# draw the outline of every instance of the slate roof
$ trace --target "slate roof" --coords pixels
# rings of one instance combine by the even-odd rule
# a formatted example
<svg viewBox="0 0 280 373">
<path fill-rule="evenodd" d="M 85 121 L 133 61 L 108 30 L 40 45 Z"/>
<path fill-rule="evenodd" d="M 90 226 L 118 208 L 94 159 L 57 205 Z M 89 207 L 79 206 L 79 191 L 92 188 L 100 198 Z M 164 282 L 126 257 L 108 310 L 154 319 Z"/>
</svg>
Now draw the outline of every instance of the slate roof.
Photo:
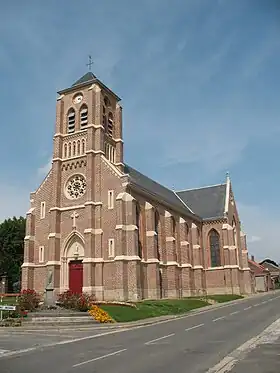
<svg viewBox="0 0 280 373">
<path fill-rule="evenodd" d="M 226 194 L 226 184 L 217 185 L 206 187 L 177 192 L 178 196 L 182 199 L 184 203 L 188 205 L 191 210 L 196 214 L 202 218 L 207 220 L 208 219 L 219 218 L 224 217 L 225 202 Z"/>
<path fill-rule="evenodd" d="M 84 75 L 73 84 L 72 83 L 72 87 L 89 82 L 96 79 L 96 77 L 92 72 L 88 72 Z"/>
<path fill-rule="evenodd" d="M 146 176 L 141 173 L 133 168 L 125 164 L 124 172 L 129 175 L 131 182 L 137 186 L 155 196 L 160 201 L 165 202 L 174 207 L 184 211 L 188 215 L 194 215 L 190 210 L 177 196 L 175 192 L 165 187 Z"/>
</svg>

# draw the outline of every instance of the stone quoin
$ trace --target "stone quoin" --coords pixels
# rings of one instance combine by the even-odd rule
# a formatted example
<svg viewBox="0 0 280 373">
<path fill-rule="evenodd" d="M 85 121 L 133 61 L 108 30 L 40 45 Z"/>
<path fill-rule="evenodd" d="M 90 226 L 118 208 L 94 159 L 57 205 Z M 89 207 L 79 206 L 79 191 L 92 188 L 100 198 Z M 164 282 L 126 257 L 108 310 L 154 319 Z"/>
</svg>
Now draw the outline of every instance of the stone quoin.
<svg viewBox="0 0 280 373">
<path fill-rule="evenodd" d="M 101 82 L 92 72 L 88 72 L 70 87 L 58 92 L 52 164 L 51 169 L 38 189 L 30 195 L 30 208 L 27 214 L 24 260 L 22 267 L 22 289 L 31 288 L 39 292 L 51 291 L 54 298 L 60 293 L 69 289 L 94 294 L 98 300 L 128 300 L 153 299 L 224 293 L 244 294 L 254 291 L 248 260 L 245 234 L 241 231 L 240 222 L 229 175 L 223 184 L 189 190 L 175 192 L 161 185 L 124 163 L 123 157 L 122 110 L 119 97 Z"/>
</svg>

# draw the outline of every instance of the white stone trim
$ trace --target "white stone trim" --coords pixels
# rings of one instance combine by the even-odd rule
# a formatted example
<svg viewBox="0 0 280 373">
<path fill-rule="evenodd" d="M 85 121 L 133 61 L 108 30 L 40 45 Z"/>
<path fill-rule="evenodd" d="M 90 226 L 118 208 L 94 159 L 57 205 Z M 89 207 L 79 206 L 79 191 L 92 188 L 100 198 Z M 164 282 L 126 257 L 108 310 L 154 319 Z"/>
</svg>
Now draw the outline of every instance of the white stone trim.
<svg viewBox="0 0 280 373">
<path fill-rule="evenodd" d="M 189 242 L 187 241 L 181 241 L 180 244 L 182 246 L 189 246 Z"/>
<path fill-rule="evenodd" d="M 110 210 L 114 209 L 114 190 L 108 190 L 108 209 Z"/>
<path fill-rule="evenodd" d="M 118 142 L 122 142 L 123 143 L 124 142 L 123 139 L 119 138 L 113 138 L 113 141 L 117 143 Z"/>
<path fill-rule="evenodd" d="M 108 241 L 108 257 L 110 258 L 114 258 L 115 256 L 115 242 L 114 238 L 110 238 Z"/>
<path fill-rule="evenodd" d="M 122 255 L 118 255 L 120 256 L 116 256 L 114 259 L 114 261 L 119 261 L 123 260 L 128 261 L 133 261 L 137 260 L 141 261 L 141 258 L 140 257 L 135 255 L 136 256 L 130 256 Z"/>
<path fill-rule="evenodd" d="M 59 238 L 60 239 L 61 238 L 61 234 L 59 233 L 52 232 L 54 233 L 49 233 L 48 238 L 48 239 L 51 238 Z"/>
<path fill-rule="evenodd" d="M 225 265 L 224 268 L 227 269 L 240 268 L 239 265 Z"/>
<path fill-rule="evenodd" d="M 85 208 L 85 206 L 83 205 L 78 205 L 74 206 L 62 207 L 54 207 L 50 208 L 50 211 L 70 211 L 72 210 Z"/>
<path fill-rule="evenodd" d="M 183 223 L 186 223 L 186 220 L 181 217 L 180 216 L 179 223 L 185 224 Z"/>
<path fill-rule="evenodd" d="M 193 249 L 199 249 L 202 247 L 200 245 L 196 244 L 194 246 L 193 244 Z"/>
<path fill-rule="evenodd" d="M 234 245 L 230 246 L 227 248 L 230 250 L 235 250 L 238 248 Z"/>
<path fill-rule="evenodd" d="M 66 94 L 62 94 L 57 97 L 57 101 L 60 101 L 65 95 Z"/>
<path fill-rule="evenodd" d="M 231 184 L 229 176 L 227 176 L 226 183 L 226 194 L 225 199 L 224 214 L 227 214 L 228 212 L 229 203 L 230 193 L 230 184 Z"/>
<path fill-rule="evenodd" d="M 171 217 L 172 216 L 170 212 L 166 210 L 165 213 L 165 217 Z"/>
<path fill-rule="evenodd" d="M 31 267 L 35 267 L 35 264 L 34 263 L 26 262 L 22 264 L 21 267 L 23 268 L 28 267 L 26 268 Z"/>
<path fill-rule="evenodd" d="M 117 176 L 122 177 L 127 175 L 124 174 L 113 164 L 105 157 L 104 152 L 102 156 L 101 157 L 101 158 L 112 171 L 114 171 Z"/>
<path fill-rule="evenodd" d="M 86 206 L 90 205 L 99 206 L 100 205 L 101 206 L 104 204 L 100 201 L 88 201 L 83 204 Z"/>
<path fill-rule="evenodd" d="M 98 154 L 104 155 L 104 152 L 101 150 L 97 150 L 89 149 L 91 150 L 87 150 L 85 153 L 86 155 L 89 154 L 99 155 Z"/>
<path fill-rule="evenodd" d="M 222 226 L 222 229 L 225 230 L 232 230 L 233 228 L 230 224 L 226 223 L 225 222 Z"/>
<path fill-rule="evenodd" d="M 174 242 L 175 241 L 175 237 L 171 236 L 167 237 L 166 238 L 166 242 Z"/>
<path fill-rule="evenodd" d="M 145 202 L 145 210 L 149 210 L 153 208 L 152 204 L 148 203 L 150 202 Z"/>
<path fill-rule="evenodd" d="M 146 236 L 149 237 L 153 236 L 157 236 L 157 232 L 153 231 L 146 231 Z"/>
<path fill-rule="evenodd" d="M 59 261 L 48 261 L 46 264 L 46 266 L 61 265 L 61 262 Z"/>
<path fill-rule="evenodd" d="M 116 225 L 115 229 L 118 230 L 120 229 L 126 231 L 133 231 L 138 230 L 138 227 L 135 225 Z"/>
<path fill-rule="evenodd" d="M 29 235 L 28 235 L 24 237 L 24 240 L 28 241 L 27 240 L 31 241 L 35 241 L 35 236 Z"/>
<path fill-rule="evenodd" d="M 35 208 L 33 208 L 35 207 L 31 208 L 27 211 L 26 215 L 32 214 L 34 212 Z"/>
<path fill-rule="evenodd" d="M 94 235 L 96 235 L 103 234 L 103 230 L 100 228 L 95 229 L 91 228 L 86 228 L 84 231 L 84 233 L 90 233 Z"/>
<path fill-rule="evenodd" d="M 160 263 L 160 261 L 156 258 L 150 258 L 146 260 L 142 260 L 143 263 Z"/>
<path fill-rule="evenodd" d="M 193 268 L 193 266 L 191 264 L 187 263 L 185 264 L 181 264 L 180 267 L 185 268 Z"/>
<path fill-rule="evenodd" d="M 198 226 L 194 223 L 192 223 L 191 227 L 192 229 L 196 229 L 197 227 Z"/>
<path fill-rule="evenodd" d="M 248 267 L 244 267 L 246 268 L 240 268 L 240 270 L 245 271 L 250 271 L 252 270 Z"/>
<path fill-rule="evenodd" d="M 104 262 L 104 259 L 102 258 L 84 258 L 83 261 L 83 263 L 100 263 Z"/>
<path fill-rule="evenodd" d="M 202 265 L 195 265 L 194 267 L 193 265 L 193 269 L 204 269 Z"/>
<path fill-rule="evenodd" d="M 39 246 L 39 263 L 44 263 L 44 258 L 45 254 L 44 250 L 45 252 L 44 248 L 45 250 L 44 246 Z"/>
<path fill-rule="evenodd" d="M 133 196 L 126 192 L 122 192 L 121 194 L 120 192 L 116 198 L 116 200 L 122 200 L 126 202 L 130 202 L 135 200 L 135 198 Z"/>
<path fill-rule="evenodd" d="M 211 271 L 224 269 L 224 267 L 222 266 L 219 266 L 215 267 L 210 267 L 206 268 L 206 271 Z"/>
</svg>

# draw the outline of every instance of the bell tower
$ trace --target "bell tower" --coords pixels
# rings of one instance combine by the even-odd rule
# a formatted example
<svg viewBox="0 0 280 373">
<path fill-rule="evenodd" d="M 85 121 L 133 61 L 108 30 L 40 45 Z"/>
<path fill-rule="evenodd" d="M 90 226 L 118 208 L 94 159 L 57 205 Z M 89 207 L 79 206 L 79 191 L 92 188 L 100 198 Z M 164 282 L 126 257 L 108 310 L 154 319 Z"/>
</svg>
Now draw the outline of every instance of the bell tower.
<svg viewBox="0 0 280 373">
<path fill-rule="evenodd" d="M 70 87 L 58 92 L 59 96 L 57 100 L 56 119 L 56 128 L 54 138 L 54 148 L 53 159 L 67 160 L 84 155 L 89 152 L 98 152 L 104 154 L 106 158 L 123 172 L 123 150 L 122 127 L 122 109 L 119 103 L 120 98 L 100 81 L 96 77 L 92 72 L 88 72 L 78 80 Z M 72 138 L 75 133 L 75 141 L 67 141 Z"/>
</svg>

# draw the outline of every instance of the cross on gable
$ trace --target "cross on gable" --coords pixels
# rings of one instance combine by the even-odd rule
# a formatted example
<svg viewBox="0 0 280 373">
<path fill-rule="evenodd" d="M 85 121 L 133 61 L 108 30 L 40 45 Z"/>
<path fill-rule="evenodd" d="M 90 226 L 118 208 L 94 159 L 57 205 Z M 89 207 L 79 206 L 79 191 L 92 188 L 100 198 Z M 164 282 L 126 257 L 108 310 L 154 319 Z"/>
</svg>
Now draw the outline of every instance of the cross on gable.
<svg viewBox="0 0 280 373">
<path fill-rule="evenodd" d="M 72 220 L 73 218 L 73 228 L 76 228 L 76 220 L 79 216 L 75 210 L 71 216 Z"/>
</svg>

